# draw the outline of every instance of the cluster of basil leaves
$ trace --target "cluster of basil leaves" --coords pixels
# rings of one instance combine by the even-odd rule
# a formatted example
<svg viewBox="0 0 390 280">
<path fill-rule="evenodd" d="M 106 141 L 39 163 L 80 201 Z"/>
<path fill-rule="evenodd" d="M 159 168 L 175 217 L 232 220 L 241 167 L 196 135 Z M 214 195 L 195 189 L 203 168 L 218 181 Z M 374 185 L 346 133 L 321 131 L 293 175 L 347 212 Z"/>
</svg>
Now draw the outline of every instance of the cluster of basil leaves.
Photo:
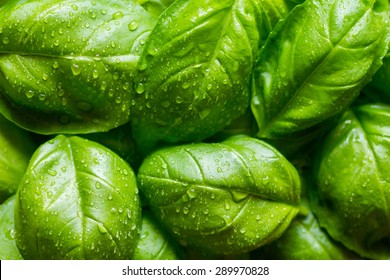
<svg viewBox="0 0 390 280">
<path fill-rule="evenodd" d="M 117 0 L 109 1 L 7 0 L 0 2 L 0 213 L 0 259 L 203 259 L 207 258 L 276 259 L 390 259 L 390 60 L 387 54 L 390 40 L 389 5 L 388 0 L 223 0 Z"/>
</svg>

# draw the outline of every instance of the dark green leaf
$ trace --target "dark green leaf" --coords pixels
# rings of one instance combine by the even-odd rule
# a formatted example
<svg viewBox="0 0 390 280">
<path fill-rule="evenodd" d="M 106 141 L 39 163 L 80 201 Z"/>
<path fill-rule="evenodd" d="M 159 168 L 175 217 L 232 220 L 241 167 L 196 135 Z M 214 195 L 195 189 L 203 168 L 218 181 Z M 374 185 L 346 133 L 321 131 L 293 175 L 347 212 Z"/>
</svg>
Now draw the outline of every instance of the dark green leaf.
<svg viewBox="0 0 390 280">
<path fill-rule="evenodd" d="M 30 159 L 36 147 L 36 146 L 31 136 L 28 132 L 24 131 L 7 120 L 0 114 L 0 203 L 10 196 L 16 193 L 20 180 L 24 174 Z"/>
</svg>

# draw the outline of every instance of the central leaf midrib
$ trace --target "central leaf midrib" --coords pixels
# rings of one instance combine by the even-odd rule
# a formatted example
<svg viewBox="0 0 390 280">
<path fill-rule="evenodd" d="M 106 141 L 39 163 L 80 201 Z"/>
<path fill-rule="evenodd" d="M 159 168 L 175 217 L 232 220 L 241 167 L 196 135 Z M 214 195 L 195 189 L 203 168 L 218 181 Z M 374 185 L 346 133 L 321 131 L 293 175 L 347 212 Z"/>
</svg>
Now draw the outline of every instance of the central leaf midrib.
<svg viewBox="0 0 390 280">
<path fill-rule="evenodd" d="M 266 201 L 281 203 L 292 206 L 297 207 L 297 204 L 295 204 L 291 201 L 277 200 L 270 198 L 263 194 L 258 194 L 253 192 L 245 191 L 239 188 L 235 187 L 229 187 L 224 189 L 217 185 L 207 184 L 202 184 L 198 182 L 180 180 L 169 178 L 162 178 L 149 175 L 141 174 L 137 177 L 142 178 L 146 178 L 151 180 L 164 181 L 175 184 L 181 184 L 189 187 L 184 191 L 182 196 L 178 200 L 186 194 L 190 186 L 202 189 L 209 189 L 213 190 L 229 192 L 236 191 L 241 193 L 248 194 L 248 196 L 253 196 Z M 165 204 L 154 205 L 160 207 L 171 205 L 173 201 L 170 201 Z"/>
</svg>

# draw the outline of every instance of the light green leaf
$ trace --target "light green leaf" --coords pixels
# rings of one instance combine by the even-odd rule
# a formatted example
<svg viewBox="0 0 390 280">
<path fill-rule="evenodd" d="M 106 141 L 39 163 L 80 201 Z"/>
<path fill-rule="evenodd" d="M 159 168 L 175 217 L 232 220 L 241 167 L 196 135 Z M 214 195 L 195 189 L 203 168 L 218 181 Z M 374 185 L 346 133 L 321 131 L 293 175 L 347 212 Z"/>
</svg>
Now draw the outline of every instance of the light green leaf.
<svg viewBox="0 0 390 280">
<path fill-rule="evenodd" d="M 82 0 L 60 1 L 56 0 L 32 1 L 9 1 L 0 11 L 0 96 L 0 110 L 5 116 L 26 129 L 43 134 L 70 133 L 82 133 L 106 131 L 129 121 L 131 113 L 130 109 L 133 92 L 132 81 L 134 77 L 142 45 L 155 23 L 155 19 L 140 6 L 131 1 L 90 1 Z"/>
<path fill-rule="evenodd" d="M 246 111 L 250 100 L 249 81 L 259 46 L 263 44 L 271 29 L 286 11 L 278 10 L 272 1 L 239 0 L 219 1 L 177 0 L 161 14 L 155 27 L 148 38 L 138 66 L 139 71 L 134 86 L 137 93 L 133 120 L 134 134 L 138 142 L 147 147 L 153 146 L 158 141 L 178 142 L 205 139 L 221 129 Z"/>
<path fill-rule="evenodd" d="M 390 259 L 390 151 L 390 107 L 385 105 L 374 105 L 370 104 L 352 108 L 345 113 L 337 126 L 326 138 L 323 146 L 318 154 L 318 166 L 315 176 L 316 186 L 311 192 L 312 208 L 319 221 L 320 225 L 326 229 L 332 238 L 342 243 L 351 250 L 366 258 L 381 259 Z"/>
<path fill-rule="evenodd" d="M 77 137 L 67 137 L 60 135 L 41 146 L 34 154 L 20 185 L 15 206 L 15 219 L 16 241 L 24 258 L 31 259 L 128 259 L 132 257 L 136 245 L 138 241 L 141 218 L 139 197 L 134 173 L 127 163 L 114 153 L 97 143 Z"/>
<path fill-rule="evenodd" d="M 199 249 L 215 255 L 235 255 L 250 251 L 279 237 L 289 225 L 293 217 L 297 214 L 300 195 L 300 180 L 296 170 L 280 153 L 266 143 L 254 138 L 236 136 L 228 139 L 218 144 L 191 144 L 162 149 L 150 155 L 142 164 L 138 174 L 139 186 L 156 216 L 174 234 L 181 244 Z"/>
<path fill-rule="evenodd" d="M 389 28 L 388 1 L 384 0 L 373 1 L 351 0 L 346 1 L 336 0 L 319 1 L 315 0 L 309 0 L 300 5 L 296 6 L 288 16 L 276 26 L 261 53 L 254 72 L 253 91 L 251 106 L 257 121 L 259 129 L 258 136 L 265 139 L 282 139 L 294 142 L 294 135 L 314 126 L 320 125 L 325 121 L 346 109 L 357 96 L 362 88 L 371 78 L 380 65 L 382 57 L 386 54 L 389 40 Z"/>
</svg>

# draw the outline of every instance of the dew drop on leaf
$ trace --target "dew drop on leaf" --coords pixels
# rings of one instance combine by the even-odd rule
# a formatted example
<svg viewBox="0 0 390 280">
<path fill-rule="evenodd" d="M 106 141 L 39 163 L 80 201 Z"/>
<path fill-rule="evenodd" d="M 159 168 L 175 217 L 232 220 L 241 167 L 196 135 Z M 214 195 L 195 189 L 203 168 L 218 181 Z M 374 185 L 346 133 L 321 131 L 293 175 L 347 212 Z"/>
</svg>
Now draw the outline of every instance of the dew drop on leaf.
<svg viewBox="0 0 390 280">
<path fill-rule="evenodd" d="M 94 79 L 95 79 L 99 78 L 99 74 L 98 70 L 94 69 L 92 74 Z"/>
<path fill-rule="evenodd" d="M 81 71 L 80 66 L 77 64 L 73 63 L 71 67 L 71 68 L 73 75 L 77 76 L 80 75 Z"/>
<path fill-rule="evenodd" d="M 107 233 L 107 229 L 102 225 L 104 224 L 98 223 L 97 225 L 99 232 L 104 234 Z"/>
<path fill-rule="evenodd" d="M 48 170 L 47 173 L 52 176 L 56 176 L 57 174 L 58 173 L 54 170 Z"/>
<path fill-rule="evenodd" d="M 138 27 L 138 25 L 139 25 L 137 21 L 133 21 L 128 25 L 128 29 L 131 31 L 135 31 Z"/>
<path fill-rule="evenodd" d="M 10 41 L 8 37 L 3 37 L 3 41 L 2 39 L 3 44 L 7 45 L 8 43 L 9 45 Z"/>
<path fill-rule="evenodd" d="M 29 99 L 33 98 L 35 94 L 32 90 L 28 90 L 25 94 L 28 99 Z"/>
<path fill-rule="evenodd" d="M 135 89 L 138 94 L 141 94 L 145 91 L 144 86 L 140 81 L 136 87 L 136 89 Z"/>
<path fill-rule="evenodd" d="M 116 12 L 112 15 L 113 20 L 114 19 L 119 19 L 123 17 L 123 13 L 120 11 Z"/>
</svg>

